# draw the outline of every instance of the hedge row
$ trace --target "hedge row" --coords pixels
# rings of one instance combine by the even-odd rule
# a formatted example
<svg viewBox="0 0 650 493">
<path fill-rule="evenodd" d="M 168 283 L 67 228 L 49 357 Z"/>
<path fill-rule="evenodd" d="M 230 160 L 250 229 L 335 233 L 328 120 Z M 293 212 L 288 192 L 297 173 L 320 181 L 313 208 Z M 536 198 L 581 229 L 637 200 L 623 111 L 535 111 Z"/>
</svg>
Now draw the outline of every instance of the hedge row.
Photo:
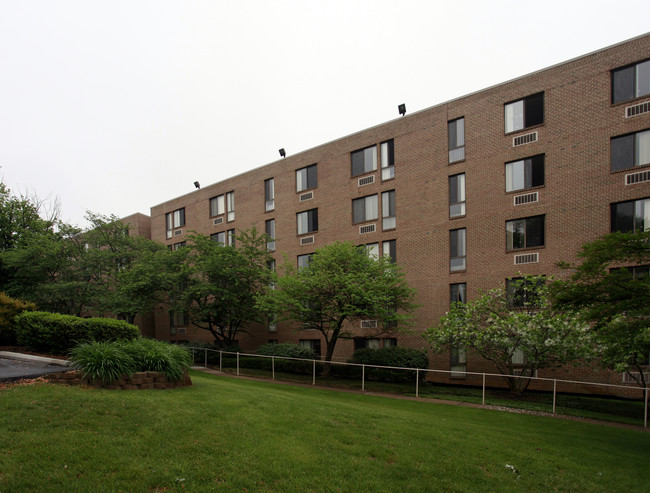
<svg viewBox="0 0 650 493">
<path fill-rule="evenodd" d="M 119 320 L 106 318 L 85 318 L 46 312 L 24 312 L 15 318 L 16 339 L 18 344 L 40 351 L 63 354 L 79 343 L 86 341 L 109 341 L 134 339 L 140 336 L 139 330 L 136 326 Z"/>
<path fill-rule="evenodd" d="M 417 368 L 424 369 L 428 368 L 428 358 L 425 352 L 416 349 L 395 346 L 376 349 L 365 348 L 357 350 L 350 361 L 354 363 L 369 365 L 398 367 L 401 368 Z M 416 371 L 382 369 L 384 368 L 367 368 L 366 375 L 369 380 L 373 380 L 391 382 L 404 382 L 413 381 Z M 420 379 L 424 379 L 425 372 L 420 373 Z"/>
<path fill-rule="evenodd" d="M 297 358 L 304 359 L 314 359 L 314 353 L 312 349 L 292 343 L 271 343 L 260 346 L 257 350 L 257 353 L 261 355 Z"/>
<path fill-rule="evenodd" d="M 0 345 L 7 345 L 12 346 L 17 344 L 14 318 L 25 311 L 31 311 L 36 310 L 36 305 L 32 303 L 12 298 L 3 293 L 0 293 Z"/>
</svg>

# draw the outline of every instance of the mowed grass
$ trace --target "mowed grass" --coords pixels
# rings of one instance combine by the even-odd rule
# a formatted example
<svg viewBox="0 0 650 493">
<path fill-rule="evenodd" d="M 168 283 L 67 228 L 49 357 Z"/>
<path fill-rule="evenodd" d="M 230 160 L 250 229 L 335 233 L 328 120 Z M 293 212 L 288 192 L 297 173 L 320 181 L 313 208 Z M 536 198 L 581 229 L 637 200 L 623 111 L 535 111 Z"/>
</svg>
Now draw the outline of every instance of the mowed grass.
<svg viewBox="0 0 650 493">
<path fill-rule="evenodd" d="M 12 387 L 0 392 L 0 492 L 50 491 L 226 491 L 331 492 L 576 491 L 605 492 L 650 491 L 650 433 L 551 418 L 299 387 L 213 376 L 192 372 L 193 387 L 161 391 L 113 391 L 39 384 Z"/>
</svg>

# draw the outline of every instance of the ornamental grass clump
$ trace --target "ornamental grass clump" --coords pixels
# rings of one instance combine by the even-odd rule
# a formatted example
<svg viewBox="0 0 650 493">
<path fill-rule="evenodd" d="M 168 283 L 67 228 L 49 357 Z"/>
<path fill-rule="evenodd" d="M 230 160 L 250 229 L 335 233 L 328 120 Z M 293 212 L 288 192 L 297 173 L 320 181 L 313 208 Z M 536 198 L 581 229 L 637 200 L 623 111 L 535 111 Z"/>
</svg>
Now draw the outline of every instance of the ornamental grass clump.
<svg viewBox="0 0 650 493">
<path fill-rule="evenodd" d="M 143 338 L 131 341 L 123 346 L 125 351 L 133 358 L 137 371 L 155 371 L 163 373 L 172 381 L 180 380 L 185 372 L 192 365 L 192 357 L 189 351 L 183 347 L 150 339 Z"/>
<path fill-rule="evenodd" d="M 70 360 L 74 368 L 79 369 L 85 377 L 100 379 L 105 383 L 109 383 L 123 376 L 129 376 L 136 372 L 155 371 L 165 374 L 170 381 L 180 381 L 193 362 L 190 352 L 185 348 L 163 342 L 142 338 L 133 340 L 108 342 L 91 342 L 79 344 L 70 351 Z"/>
<path fill-rule="evenodd" d="M 78 345 L 71 350 L 69 354 L 72 367 L 81 371 L 84 377 L 101 380 L 104 383 L 110 383 L 118 379 L 124 375 L 129 375 L 133 373 L 136 368 L 134 360 L 130 354 L 124 350 L 123 345 L 128 343 L 122 342 L 86 342 Z"/>
</svg>

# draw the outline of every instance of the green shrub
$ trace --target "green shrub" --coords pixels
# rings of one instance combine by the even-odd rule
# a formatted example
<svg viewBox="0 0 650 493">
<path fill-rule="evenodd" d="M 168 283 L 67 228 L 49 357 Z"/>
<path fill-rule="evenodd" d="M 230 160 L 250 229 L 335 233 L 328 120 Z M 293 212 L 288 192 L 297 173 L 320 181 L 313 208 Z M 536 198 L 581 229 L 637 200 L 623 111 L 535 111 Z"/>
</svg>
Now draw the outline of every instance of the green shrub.
<svg viewBox="0 0 650 493">
<path fill-rule="evenodd" d="M 120 343 L 112 342 L 96 342 L 88 342 L 79 344 L 71 350 L 69 355 L 73 368 L 79 369 L 85 377 L 102 380 L 105 383 L 109 383 L 119 378 L 124 375 L 130 375 L 135 371 L 136 367 L 134 360 L 128 352 L 124 351 L 123 347 Z"/>
<path fill-rule="evenodd" d="M 67 315 L 45 312 L 24 312 L 15 318 L 16 340 L 19 345 L 27 346 L 36 350 L 62 354 L 67 352 L 78 343 L 88 341 L 109 341 L 138 338 L 140 334 L 136 326 L 116 319 L 100 318 L 84 318 Z"/>
<path fill-rule="evenodd" d="M 361 364 L 381 366 L 388 366 L 404 368 L 428 368 L 428 358 L 425 352 L 416 349 L 395 346 L 376 349 L 365 348 L 355 351 L 350 362 Z M 391 382 L 400 382 L 413 381 L 415 375 L 415 371 L 385 369 L 381 368 L 369 368 L 365 370 L 367 379 Z M 424 380 L 425 372 L 422 372 L 419 377 Z"/>
<path fill-rule="evenodd" d="M 304 359 L 314 359 L 314 353 L 312 349 L 295 344 L 289 343 L 271 343 L 260 346 L 257 350 L 257 353 L 261 355 L 272 356 L 277 356 Z"/>
<path fill-rule="evenodd" d="M 141 338 L 132 341 L 117 343 L 122 346 L 123 350 L 132 357 L 137 371 L 156 371 L 164 373 L 171 380 L 180 380 L 185 372 L 192 364 L 192 357 L 190 351 L 186 348 L 176 345 L 150 339 Z"/>
<path fill-rule="evenodd" d="M 32 303 L 12 298 L 3 293 L 0 293 L 0 345 L 16 345 L 17 343 L 14 322 L 15 317 L 25 311 L 31 311 L 36 310 L 36 305 Z"/>
<path fill-rule="evenodd" d="M 84 375 L 108 383 L 125 375 L 130 375 L 136 372 L 155 371 L 163 373 L 171 380 L 180 380 L 185 372 L 192 365 L 191 354 L 186 348 L 161 341 L 139 338 L 140 339 L 105 342 L 94 341 L 79 344 L 72 349 L 69 354 L 73 367 L 79 369 Z"/>
</svg>

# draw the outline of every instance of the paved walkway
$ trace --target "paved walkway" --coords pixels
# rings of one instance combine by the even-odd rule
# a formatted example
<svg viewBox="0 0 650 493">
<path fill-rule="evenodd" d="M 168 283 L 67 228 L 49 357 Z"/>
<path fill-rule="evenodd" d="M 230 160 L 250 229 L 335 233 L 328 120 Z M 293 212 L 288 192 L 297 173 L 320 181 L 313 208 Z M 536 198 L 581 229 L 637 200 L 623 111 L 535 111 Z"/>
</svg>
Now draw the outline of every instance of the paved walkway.
<svg viewBox="0 0 650 493">
<path fill-rule="evenodd" d="M 0 381 L 11 381 L 29 378 L 34 378 L 51 373 L 66 371 L 68 370 L 68 362 L 65 360 L 4 351 L 0 351 Z"/>
</svg>

